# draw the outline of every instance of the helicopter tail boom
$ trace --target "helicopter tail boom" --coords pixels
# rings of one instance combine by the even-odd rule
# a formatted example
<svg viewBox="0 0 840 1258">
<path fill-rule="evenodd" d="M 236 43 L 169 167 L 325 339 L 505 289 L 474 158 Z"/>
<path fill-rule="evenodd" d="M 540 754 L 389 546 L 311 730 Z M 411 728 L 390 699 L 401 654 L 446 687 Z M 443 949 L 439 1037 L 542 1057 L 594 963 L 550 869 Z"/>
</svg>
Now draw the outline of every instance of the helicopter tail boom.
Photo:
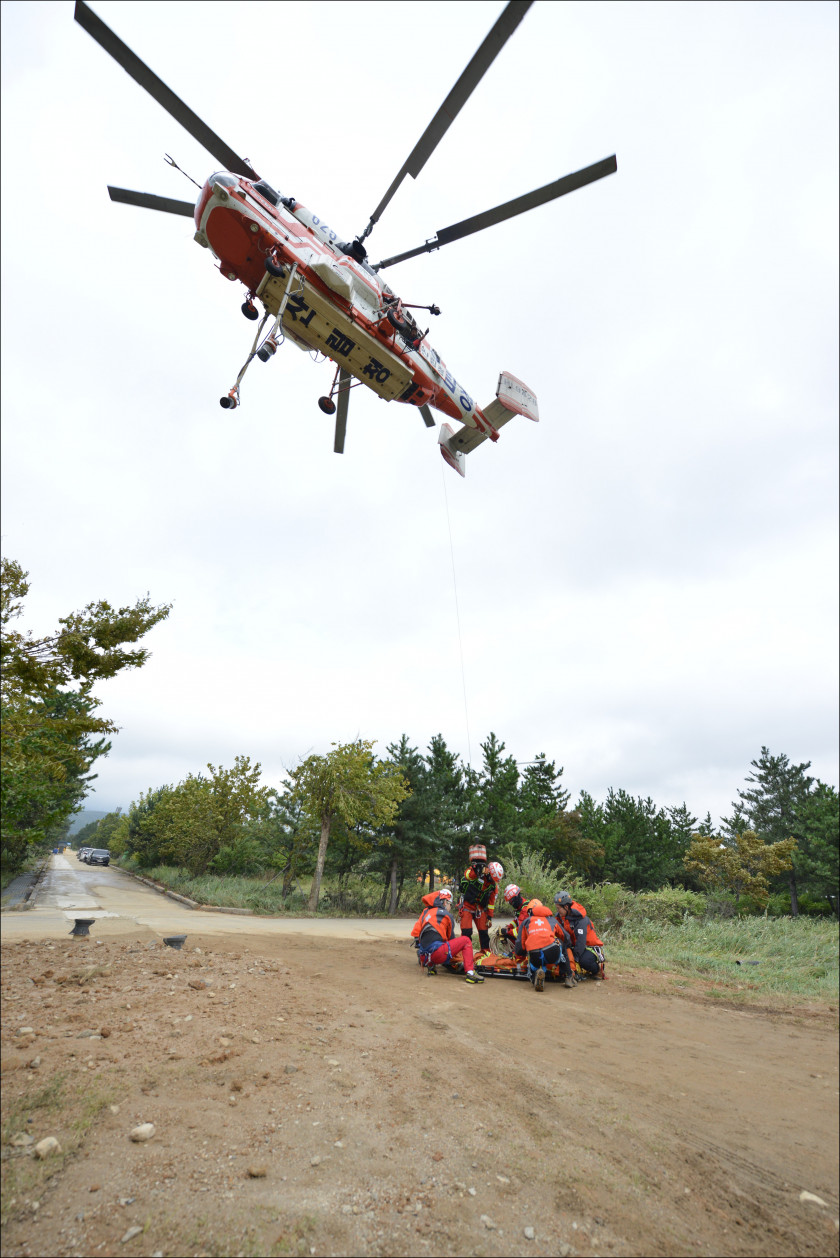
<svg viewBox="0 0 840 1258">
<path fill-rule="evenodd" d="M 441 454 L 446 462 L 463 477 L 465 473 L 465 456 L 488 438 L 497 439 L 499 429 L 517 414 L 537 422 L 539 418 L 537 398 L 530 389 L 510 373 L 502 372 L 499 378 L 496 398 L 481 410 L 481 414 L 488 423 L 488 429 L 484 431 L 472 426 L 464 425 L 455 432 L 449 424 L 442 424 L 438 436 Z"/>
</svg>

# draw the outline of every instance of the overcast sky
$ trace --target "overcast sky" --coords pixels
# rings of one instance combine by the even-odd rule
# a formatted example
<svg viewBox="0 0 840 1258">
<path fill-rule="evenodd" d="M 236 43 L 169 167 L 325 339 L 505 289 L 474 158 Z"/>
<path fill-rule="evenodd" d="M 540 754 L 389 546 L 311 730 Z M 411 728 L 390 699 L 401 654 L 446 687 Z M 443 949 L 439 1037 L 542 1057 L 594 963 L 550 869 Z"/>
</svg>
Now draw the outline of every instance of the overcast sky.
<svg viewBox="0 0 840 1258">
<path fill-rule="evenodd" d="M 75 23 L 72 3 L 3 2 L 3 551 L 31 573 L 26 625 L 40 635 L 89 600 L 173 602 L 171 617 L 149 635 L 150 663 L 101 687 L 102 711 L 122 727 L 87 805 L 124 808 L 143 790 L 247 753 L 274 785 L 301 756 L 362 735 L 384 747 L 405 732 L 422 749 L 438 731 L 466 761 L 492 729 L 520 762 L 541 751 L 565 767 L 565 786 L 603 798 L 610 786 L 718 817 L 727 811 L 763 743 L 837 784 L 837 10 L 835 3 L 535 3 L 419 177 L 406 180 L 369 242 L 374 260 L 421 243 L 443 227 L 616 152 L 619 173 L 518 219 L 389 271 L 388 280 L 405 301 L 440 305 L 429 340 L 480 404 L 493 399 L 499 369 L 511 370 L 538 394 L 541 423 L 516 420 L 469 457 L 465 481 L 445 466 L 417 411 L 353 390 L 345 455 L 332 453 L 332 422 L 316 408 L 333 372 L 290 345 L 245 376 L 239 411 L 220 409 L 254 336 L 239 310 L 244 290 L 222 278 L 188 220 L 109 203 L 106 183 L 192 200 L 195 189 L 162 161 L 167 152 L 201 184 L 217 164 Z M 234 149 L 347 238 L 360 231 L 429 120 L 503 7 L 500 3 L 202 3 L 96 0 L 92 8 Z"/>
</svg>

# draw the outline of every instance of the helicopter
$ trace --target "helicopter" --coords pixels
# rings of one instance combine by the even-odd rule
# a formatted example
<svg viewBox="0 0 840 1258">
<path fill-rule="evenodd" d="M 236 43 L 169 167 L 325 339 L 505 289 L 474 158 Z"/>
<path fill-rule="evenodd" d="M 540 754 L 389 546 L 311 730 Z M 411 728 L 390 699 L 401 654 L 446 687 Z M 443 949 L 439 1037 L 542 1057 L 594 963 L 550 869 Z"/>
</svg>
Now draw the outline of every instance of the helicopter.
<svg viewBox="0 0 840 1258">
<path fill-rule="evenodd" d="M 242 379 L 254 360 L 269 363 L 285 340 L 307 352 L 317 351 L 336 364 L 330 392 L 317 401 L 322 412 L 336 416 L 334 452 L 344 452 L 350 390 L 362 384 L 383 399 L 417 407 L 427 428 L 436 427 L 433 409 L 461 426 L 442 421 L 437 437 L 444 462 L 464 477 L 466 455 L 485 441 L 498 442 L 500 428 L 516 415 L 538 422 L 538 400 L 529 387 L 508 371 L 500 372 L 494 400 L 480 407 L 429 343 L 411 310 L 421 309 L 438 316 L 438 307 L 405 304 L 380 275 L 388 268 L 486 229 L 616 172 L 615 155 L 448 227 L 416 247 L 371 265 L 365 243 L 406 176 L 416 179 L 451 124 L 528 11 L 533 0 L 510 0 L 390 184 L 362 233 L 345 242 L 325 221 L 293 197 L 282 195 L 202 121 L 82 0 L 76 0 L 74 16 L 83 29 L 225 168 L 208 176 L 195 203 L 109 186 L 111 201 L 194 219 L 194 240 L 212 254 L 223 277 L 244 284 L 247 294 L 241 308 L 246 318 L 258 324 L 251 348 L 231 388 L 219 401 L 229 411 L 240 405 Z M 169 154 L 166 162 L 180 170 Z"/>
</svg>

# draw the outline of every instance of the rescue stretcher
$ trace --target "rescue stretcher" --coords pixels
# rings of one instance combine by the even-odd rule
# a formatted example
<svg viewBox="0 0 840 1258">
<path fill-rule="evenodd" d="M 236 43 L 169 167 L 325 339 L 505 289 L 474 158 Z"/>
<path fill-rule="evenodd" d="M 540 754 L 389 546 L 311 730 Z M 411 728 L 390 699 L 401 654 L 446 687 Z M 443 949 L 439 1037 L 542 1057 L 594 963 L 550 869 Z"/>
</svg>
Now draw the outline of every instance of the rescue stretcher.
<svg viewBox="0 0 840 1258">
<path fill-rule="evenodd" d="M 492 951 L 477 954 L 475 958 L 475 970 L 485 978 L 494 977 L 523 981 L 529 981 L 529 973 L 527 961 L 518 962 L 512 954 L 501 951 L 506 948 L 506 941 L 500 936 L 498 931 L 494 931 L 491 941 Z M 595 954 L 599 965 L 599 972 L 597 976 L 589 973 L 581 968 L 576 962 L 573 956 L 568 955 L 573 974 L 577 982 L 604 980 L 608 977 L 605 972 L 606 960 L 602 946 L 589 945 L 588 950 Z M 440 968 L 448 969 L 453 973 L 463 975 L 465 971 L 463 963 L 459 956 L 442 964 Z M 563 979 L 558 965 L 549 965 L 545 971 L 547 981 L 563 983 Z"/>
</svg>

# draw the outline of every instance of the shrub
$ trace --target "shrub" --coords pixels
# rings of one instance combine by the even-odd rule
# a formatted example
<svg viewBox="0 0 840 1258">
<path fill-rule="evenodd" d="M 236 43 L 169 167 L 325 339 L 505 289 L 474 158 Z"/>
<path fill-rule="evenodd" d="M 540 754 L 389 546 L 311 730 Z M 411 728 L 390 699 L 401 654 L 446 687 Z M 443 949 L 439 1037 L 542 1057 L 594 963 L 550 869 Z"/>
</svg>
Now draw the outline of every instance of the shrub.
<svg viewBox="0 0 840 1258">
<path fill-rule="evenodd" d="M 706 897 L 681 887 L 666 887 L 654 892 L 641 892 L 636 897 L 636 910 L 639 915 L 652 921 L 664 924 L 679 925 L 688 918 L 700 917 L 704 914 L 706 906 Z"/>
<path fill-rule="evenodd" d="M 266 855 L 262 847 L 255 839 L 246 837 L 237 837 L 228 845 L 222 846 L 217 854 L 210 862 L 210 868 L 217 873 L 222 874 L 243 875 L 260 873 L 266 866 Z"/>
<path fill-rule="evenodd" d="M 567 890 L 576 899 L 585 892 L 583 885 L 567 866 L 550 864 L 548 858 L 538 852 L 525 850 L 516 855 L 506 853 L 503 860 L 505 871 L 504 884 L 514 883 L 520 886 L 527 898 L 536 898 L 553 909 L 555 896 L 559 890 Z M 501 887 L 497 902 L 497 911 L 510 912 L 501 894 L 505 888 Z"/>
</svg>

